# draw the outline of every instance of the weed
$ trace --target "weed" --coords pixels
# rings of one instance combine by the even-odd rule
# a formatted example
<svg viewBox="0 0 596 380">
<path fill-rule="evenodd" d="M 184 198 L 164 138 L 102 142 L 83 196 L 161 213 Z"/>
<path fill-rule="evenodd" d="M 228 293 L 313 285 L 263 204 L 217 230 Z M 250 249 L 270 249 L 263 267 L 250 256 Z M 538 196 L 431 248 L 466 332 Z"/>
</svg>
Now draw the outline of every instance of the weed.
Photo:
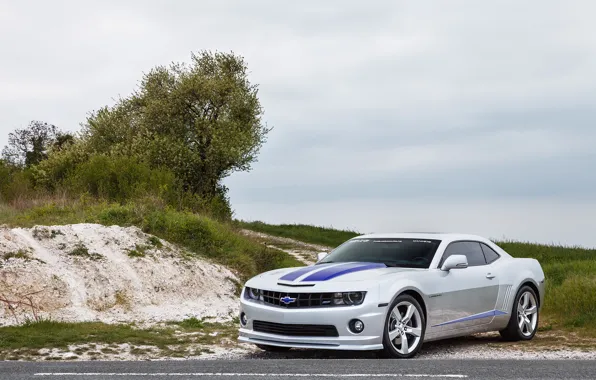
<svg viewBox="0 0 596 380">
<path fill-rule="evenodd" d="M 116 290 L 114 297 L 115 297 L 115 301 L 114 306 L 121 306 L 125 308 L 129 308 L 130 306 L 130 300 L 125 291 L 118 290 L 117 292 Z"/>
<path fill-rule="evenodd" d="M 80 243 L 79 242 L 69 254 L 71 256 L 75 256 L 86 257 L 90 256 L 88 249 L 84 244 Z"/>
<path fill-rule="evenodd" d="M 203 320 L 200 320 L 195 317 L 191 317 L 183 320 L 181 322 L 177 323 L 180 327 L 188 329 L 202 329 L 204 328 L 204 324 Z"/>
<path fill-rule="evenodd" d="M 50 238 L 52 238 L 52 239 L 59 235 L 64 235 L 64 233 L 59 230 L 52 229 L 51 232 Z"/>
<path fill-rule="evenodd" d="M 41 240 L 46 239 L 50 237 L 50 233 L 47 228 L 43 227 L 35 227 L 32 232 L 32 236 L 37 240 Z"/>
<path fill-rule="evenodd" d="M 240 295 L 240 294 L 242 290 L 243 286 L 241 283 L 234 279 L 230 277 L 226 277 L 226 279 L 230 281 L 234 286 L 236 295 Z"/>
<path fill-rule="evenodd" d="M 149 246 L 135 244 L 135 249 L 127 249 L 127 255 L 132 258 L 137 257 L 145 257 L 146 255 L 146 250 L 150 248 Z"/>
<path fill-rule="evenodd" d="M 32 235 L 33 237 L 38 240 L 49 239 L 53 239 L 57 237 L 59 235 L 64 235 L 64 233 L 59 230 L 53 229 L 49 230 L 48 228 L 44 227 L 38 227 L 40 226 L 33 228 Z"/>
<path fill-rule="evenodd" d="M 81 243 L 77 243 L 79 244 L 75 245 L 74 249 L 70 251 L 69 255 L 77 257 L 88 258 L 95 261 L 100 260 L 104 258 L 103 256 L 97 253 L 89 253 L 89 251 L 87 247 L 83 244 Z"/>
<path fill-rule="evenodd" d="M 152 245 L 154 247 L 158 248 L 162 248 L 163 246 L 163 244 L 159 238 L 155 236 L 151 236 L 148 240 L 148 244 Z"/>
<path fill-rule="evenodd" d="M 6 253 L 2 256 L 4 260 L 15 259 L 19 259 L 28 261 L 32 260 L 32 257 L 30 256 L 28 251 L 21 249 L 17 250 L 19 251 L 14 252 L 10 252 Z"/>
</svg>

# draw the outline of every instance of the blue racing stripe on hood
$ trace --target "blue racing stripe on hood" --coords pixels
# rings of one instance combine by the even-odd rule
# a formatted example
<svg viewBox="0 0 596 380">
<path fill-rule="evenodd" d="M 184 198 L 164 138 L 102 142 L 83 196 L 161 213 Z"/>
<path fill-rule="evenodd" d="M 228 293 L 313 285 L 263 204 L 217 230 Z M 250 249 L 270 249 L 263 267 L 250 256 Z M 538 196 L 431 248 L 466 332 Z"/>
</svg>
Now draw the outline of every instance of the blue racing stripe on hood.
<svg viewBox="0 0 596 380">
<path fill-rule="evenodd" d="M 310 272 L 321 268 L 324 264 L 320 264 L 315 266 L 315 265 L 304 267 L 302 268 L 286 274 L 280 278 L 279 279 L 279 280 L 288 281 L 293 281 L 300 277 L 301 276 L 306 274 Z"/>
<path fill-rule="evenodd" d="M 384 268 L 387 266 L 382 263 L 346 263 L 346 265 L 335 266 L 330 268 L 328 268 L 312 274 L 301 281 L 326 281 L 339 276 L 360 271 L 373 269 Z"/>
</svg>

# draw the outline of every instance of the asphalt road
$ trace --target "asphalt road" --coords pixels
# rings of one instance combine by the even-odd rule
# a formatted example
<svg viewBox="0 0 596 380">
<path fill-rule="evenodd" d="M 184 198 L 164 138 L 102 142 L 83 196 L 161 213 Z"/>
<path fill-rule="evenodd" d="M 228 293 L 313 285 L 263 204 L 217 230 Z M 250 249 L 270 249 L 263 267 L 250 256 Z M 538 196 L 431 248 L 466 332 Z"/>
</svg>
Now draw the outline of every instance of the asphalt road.
<svg viewBox="0 0 596 380">
<path fill-rule="evenodd" d="M 70 380 L 79 379 L 92 380 L 169 379 L 216 379 L 220 380 L 233 379 L 354 379 L 446 379 L 596 379 L 596 360 L 558 360 L 554 361 L 540 360 L 367 360 L 358 359 L 338 360 L 323 360 L 295 359 L 293 360 L 210 360 L 188 361 L 84 362 L 52 363 L 26 362 L 0 362 L 0 380 Z"/>
</svg>

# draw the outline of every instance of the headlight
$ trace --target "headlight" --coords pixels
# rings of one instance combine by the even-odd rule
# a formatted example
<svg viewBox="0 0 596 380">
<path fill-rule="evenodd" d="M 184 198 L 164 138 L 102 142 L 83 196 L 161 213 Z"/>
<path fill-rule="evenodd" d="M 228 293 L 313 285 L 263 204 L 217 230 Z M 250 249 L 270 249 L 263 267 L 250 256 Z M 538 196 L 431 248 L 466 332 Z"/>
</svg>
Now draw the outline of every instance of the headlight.
<svg viewBox="0 0 596 380">
<path fill-rule="evenodd" d="M 259 300 L 261 295 L 259 289 L 251 288 L 247 288 L 246 293 L 247 297 L 250 299 Z"/>
<path fill-rule="evenodd" d="M 363 303 L 366 292 L 347 292 L 343 293 L 334 293 L 333 303 L 336 305 L 359 305 Z"/>
</svg>

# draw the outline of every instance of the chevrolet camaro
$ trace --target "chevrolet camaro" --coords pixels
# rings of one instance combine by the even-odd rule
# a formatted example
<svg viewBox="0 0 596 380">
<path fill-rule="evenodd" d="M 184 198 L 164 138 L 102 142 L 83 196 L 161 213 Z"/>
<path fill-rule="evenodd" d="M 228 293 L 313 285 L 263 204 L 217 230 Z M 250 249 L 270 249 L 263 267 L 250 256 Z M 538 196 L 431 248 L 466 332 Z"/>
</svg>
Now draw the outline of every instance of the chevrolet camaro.
<svg viewBox="0 0 596 380">
<path fill-rule="evenodd" d="M 420 233 L 370 234 L 352 238 L 328 253 L 320 253 L 315 265 L 267 271 L 248 280 L 241 293 L 239 341 L 254 344 L 266 351 L 281 351 L 298 348 L 345 350 L 375 350 L 395 358 L 409 358 L 416 355 L 424 342 L 497 330 L 505 340 L 531 340 L 536 333 L 545 293 L 545 277 L 539 261 L 529 258 L 515 258 L 488 239 L 476 235 Z"/>
</svg>

